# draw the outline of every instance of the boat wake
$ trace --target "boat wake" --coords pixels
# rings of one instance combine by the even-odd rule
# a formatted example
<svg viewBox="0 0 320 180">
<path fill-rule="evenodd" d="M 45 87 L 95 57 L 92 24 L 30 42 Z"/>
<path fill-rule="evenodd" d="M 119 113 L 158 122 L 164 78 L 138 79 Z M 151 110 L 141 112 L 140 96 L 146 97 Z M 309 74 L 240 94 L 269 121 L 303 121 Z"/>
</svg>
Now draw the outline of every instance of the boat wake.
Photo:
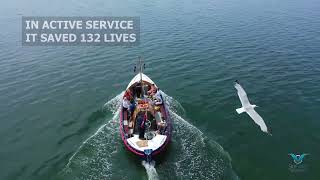
<svg viewBox="0 0 320 180">
<path fill-rule="evenodd" d="M 185 114 L 185 111 L 178 101 L 162 92 L 166 102 L 169 108 L 169 112 L 174 123 L 174 127 L 172 141 L 168 150 L 163 156 L 160 161 L 148 163 L 143 160 L 142 164 L 145 170 L 142 170 L 142 167 L 137 166 L 137 158 L 133 155 L 127 152 L 122 143 L 119 133 L 119 110 L 121 103 L 123 92 L 118 95 L 106 103 L 104 107 L 112 113 L 106 119 L 106 123 L 99 128 L 94 134 L 84 141 L 70 158 L 67 164 L 63 170 L 59 175 L 60 179 L 141 179 L 148 178 L 149 180 L 162 179 L 238 179 L 231 167 L 231 159 L 219 144 L 204 135 L 201 131 L 178 114 Z M 142 171 L 146 171 L 147 177 L 142 178 L 143 175 Z"/>
<path fill-rule="evenodd" d="M 238 179 L 238 178 L 232 169 L 230 156 L 220 145 L 211 138 L 206 137 L 203 132 L 179 115 L 178 112 L 186 113 L 185 111 L 180 103 L 163 92 L 164 97 L 169 105 L 169 112 L 172 119 L 173 117 L 174 126 L 174 130 L 172 139 L 173 151 L 175 151 L 174 155 L 169 154 L 168 161 L 166 161 L 158 167 L 160 175 L 162 171 L 173 174 L 182 179 Z M 166 167 L 168 167 L 175 170 L 173 172 Z"/>
<path fill-rule="evenodd" d="M 153 161 L 149 163 L 145 161 L 142 161 L 142 164 L 145 168 L 148 176 L 148 180 L 157 180 L 159 179 L 158 174 L 155 168 L 155 161 Z"/>
<path fill-rule="evenodd" d="M 64 179 L 111 179 L 113 174 L 112 173 L 112 167 L 114 164 L 114 159 L 121 145 L 118 138 L 118 123 L 120 102 L 123 92 L 118 95 L 112 99 L 105 103 L 104 107 L 111 111 L 113 117 L 106 119 L 106 123 L 99 127 L 97 131 L 82 143 L 72 156 L 69 159 L 68 163 L 63 170 L 59 175 Z"/>
</svg>

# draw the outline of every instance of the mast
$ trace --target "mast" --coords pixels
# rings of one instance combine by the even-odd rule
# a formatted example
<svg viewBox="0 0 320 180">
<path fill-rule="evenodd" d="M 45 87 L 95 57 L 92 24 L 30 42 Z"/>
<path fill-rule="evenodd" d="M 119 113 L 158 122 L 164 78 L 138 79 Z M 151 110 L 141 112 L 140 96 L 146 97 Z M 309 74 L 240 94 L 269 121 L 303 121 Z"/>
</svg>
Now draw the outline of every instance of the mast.
<svg viewBox="0 0 320 180">
<path fill-rule="evenodd" d="M 139 58 L 139 64 L 138 62 L 140 76 L 141 90 L 143 97 L 145 93 L 145 91 L 144 93 L 143 82 L 142 75 L 144 67 L 144 64 L 142 59 L 140 55 Z"/>
</svg>

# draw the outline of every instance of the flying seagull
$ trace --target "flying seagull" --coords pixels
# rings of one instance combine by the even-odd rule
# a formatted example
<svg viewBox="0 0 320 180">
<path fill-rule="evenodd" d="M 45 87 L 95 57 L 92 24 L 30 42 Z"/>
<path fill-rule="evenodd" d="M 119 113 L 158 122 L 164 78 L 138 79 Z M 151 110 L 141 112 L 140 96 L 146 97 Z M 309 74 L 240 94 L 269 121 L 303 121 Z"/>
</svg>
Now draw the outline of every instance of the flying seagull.
<svg viewBox="0 0 320 180">
<path fill-rule="evenodd" d="M 242 87 L 239 83 L 238 80 L 236 80 L 234 85 L 237 90 L 238 95 L 241 102 L 242 106 L 241 108 L 236 109 L 237 113 L 240 114 L 243 112 L 245 112 L 253 119 L 256 124 L 260 126 L 261 131 L 262 131 L 271 135 L 271 133 L 269 133 L 268 129 L 264 121 L 260 115 L 254 110 L 255 107 L 259 107 L 255 105 L 251 105 L 248 98 L 246 93 Z"/>
</svg>

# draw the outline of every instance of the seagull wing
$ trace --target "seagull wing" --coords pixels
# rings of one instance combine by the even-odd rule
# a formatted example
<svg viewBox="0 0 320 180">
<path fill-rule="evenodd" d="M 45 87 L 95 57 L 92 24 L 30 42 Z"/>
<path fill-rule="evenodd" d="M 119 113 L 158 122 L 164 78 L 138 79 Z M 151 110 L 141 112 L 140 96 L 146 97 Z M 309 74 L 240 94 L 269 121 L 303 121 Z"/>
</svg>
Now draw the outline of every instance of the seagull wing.
<svg viewBox="0 0 320 180">
<path fill-rule="evenodd" d="M 237 90 L 237 92 L 240 100 L 243 107 L 246 107 L 250 105 L 250 102 L 249 101 L 246 93 L 240 84 L 236 83 L 235 84 L 234 86 Z"/>
<path fill-rule="evenodd" d="M 259 125 L 261 130 L 264 132 L 268 133 L 268 130 L 266 125 L 264 121 L 260 115 L 252 108 L 250 108 L 246 110 L 247 114 L 253 119 L 255 123 Z"/>
</svg>

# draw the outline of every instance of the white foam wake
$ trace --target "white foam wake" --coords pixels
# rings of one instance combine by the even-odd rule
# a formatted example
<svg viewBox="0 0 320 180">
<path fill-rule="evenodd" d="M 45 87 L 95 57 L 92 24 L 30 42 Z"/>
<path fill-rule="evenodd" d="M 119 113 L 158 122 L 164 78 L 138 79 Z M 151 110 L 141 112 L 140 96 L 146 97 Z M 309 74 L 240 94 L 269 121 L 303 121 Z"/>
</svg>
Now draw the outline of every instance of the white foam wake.
<svg viewBox="0 0 320 180">
<path fill-rule="evenodd" d="M 148 180 L 158 180 L 159 178 L 158 174 L 155 168 L 155 161 L 152 161 L 149 163 L 145 161 L 142 161 L 142 165 L 145 167 L 147 175 L 148 175 Z"/>
<path fill-rule="evenodd" d="M 104 104 L 104 107 L 111 111 L 114 114 L 119 114 L 117 113 L 121 104 L 121 100 L 124 94 L 124 91 L 122 92 L 110 100 Z"/>
<path fill-rule="evenodd" d="M 164 101 L 171 111 L 177 114 L 180 114 L 185 115 L 185 109 L 183 107 L 178 101 L 161 90 L 160 90 L 164 99 Z"/>
<path fill-rule="evenodd" d="M 207 138 L 199 129 L 180 116 L 180 112 L 184 113 L 184 110 L 180 103 L 173 98 L 163 93 L 164 98 L 169 108 L 169 112 L 173 120 L 174 128 L 170 152 L 166 153 L 167 159 L 157 164 L 157 170 L 155 167 L 155 162 L 148 163 L 144 161 L 142 162 L 149 180 L 155 180 L 159 179 L 158 173 L 166 175 L 170 174 L 171 179 L 220 179 L 225 176 L 229 177 L 229 171 L 233 172 L 230 164 L 230 160 L 227 154 L 220 145 L 211 139 Z M 141 174 L 132 171 L 128 171 L 123 166 L 126 162 L 128 166 L 135 166 L 135 161 L 130 161 L 124 153 L 119 134 L 118 127 L 119 110 L 121 103 L 123 92 L 104 104 L 104 107 L 111 111 L 113 115 L 112 119 L 107 119 L 105 124 L 100 127 L 96 132 L 83 142 L 73 155 L 70 157 L 69 161 L 64 170 L 65 179 L 129 179 L 138 178 Z M 235 178 L 226 178 L 230 180 Z"/>
<path fill-rule="evenodd" d="M 68 169 L 75 155 L 79 154 L 78 153 L 82 148 L 86 143 L 87 145 L 87 143 L 90 139 L 94 137 L 105 128 L 106 124 L 103 124 L 97 131 L 83 142 L 82 143 L 71 157 L 70 157 L 66 166 L 66 170 L 71 170 L 69 169 Z"/>
<path fill-rule="evenodd" d="M 176 152 L 175 152 L 173 157 L 170 157 L 170 161 L 160 164 L 158 169 L 162 171 L 169 171 L 173 175 L 182 179 L 221 179 L 221 177 L 232 177 L 228 179 L 238 179 L 233 177 L 234 175 L 230 164 L 231 159 L 226 151 L 216 142 L 212 138 L 208 138 L 202 131 L 195 126 L 190 123 L 178 114 L 178 112 L 185 112 L 181 104 L 173 98 L 163 92 L 162 93 L 165 98 L 169 108 L 169 112 L 174 124 L 174 130 L 172 140 L 172 145 Z M 174 169 L 174 172 L 168 168 Z"/>
<path fill-rule="evenodd" d="M 69 159 L 67 164 L 63 170 L 61 174 L 63 176 L 67 179 L 109 179 L 112 177 L 112 173 L 113 159 L 118 151 L 120 144 L 117 137 L 118 133 L 118 122 L 121 99 L 124 93 L 121 93 L 104 104 L 104 107 L 111 111 L 113 115 L 110 119 L 106 119 L 106 123 L 100 126 L 96 132 L 85 140 L 81 144 Z"/>
</svg>

